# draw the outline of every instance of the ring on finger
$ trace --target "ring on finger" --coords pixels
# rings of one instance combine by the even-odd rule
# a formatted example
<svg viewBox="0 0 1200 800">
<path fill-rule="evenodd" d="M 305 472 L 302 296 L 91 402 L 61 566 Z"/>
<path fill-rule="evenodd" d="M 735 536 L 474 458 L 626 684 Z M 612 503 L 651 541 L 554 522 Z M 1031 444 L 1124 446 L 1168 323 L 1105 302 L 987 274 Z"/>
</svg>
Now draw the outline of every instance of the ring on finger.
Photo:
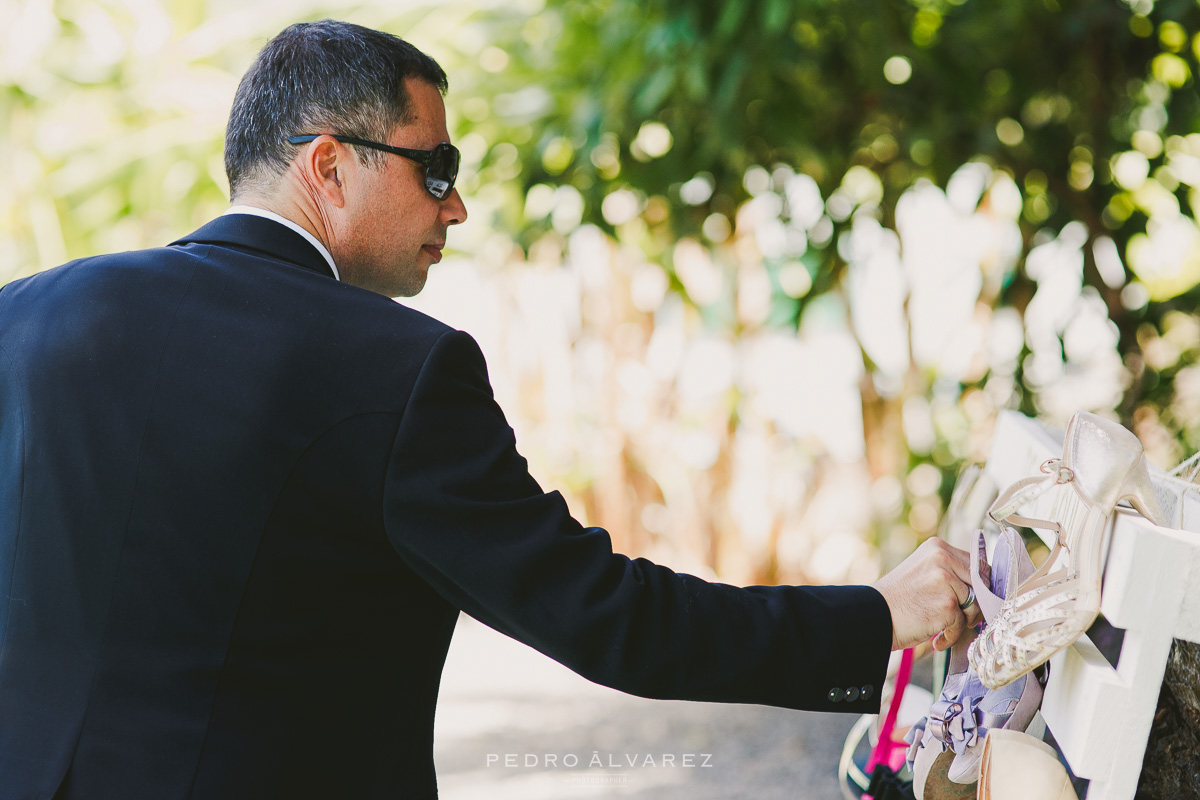
<svg viewBox="0 0 1200 800">
<path fill-rule="evenodd" d="M 969 586 L 968 589 L 968 597 L 961 603 L 959 605 L 960 610 L 966 611 L 968 608 L 976 602 L 976 596 L 973 587 Z"/>
</svg>

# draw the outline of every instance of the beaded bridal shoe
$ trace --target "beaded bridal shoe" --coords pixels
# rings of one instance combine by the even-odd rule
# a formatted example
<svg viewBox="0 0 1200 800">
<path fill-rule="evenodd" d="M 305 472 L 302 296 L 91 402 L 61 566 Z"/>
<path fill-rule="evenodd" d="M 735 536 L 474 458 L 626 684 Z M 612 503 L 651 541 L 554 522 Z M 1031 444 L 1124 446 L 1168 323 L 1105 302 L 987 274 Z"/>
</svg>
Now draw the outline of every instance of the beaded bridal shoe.
<svg viewBox="0 0 1200 800">
<path fill-rule="evenodd" d="M 1070 645 L 1092 624 L 1099 612 L 1104 555 L 1115 506 L 1124 498 L 1153 523 L 1163 524 L 1140 441 L 1130 432 L 1112 421 L 1081 411 L 1072 417 L 1066 432 L 1062 459 L 1050 459 L 1041 466 L 1044 476 L 1019 480 L 999 496 L 988 513 L 1000 524 L 1012 523 L 1055 532 L 1057 540 L 1043 565 L 1018 587 L 1014 595 L 1005 601 L 969 650 L 969 661 L 983 683 L 990 688 L 1000 688 L 1049 660 L 1054 654 Z M 1058 521 L 1033 519 L 1016 515 L 1017 510 L 1041 495 L 1056 489 L 1064 493 L 1068 484 L 1074 492 L 1056 499 Z"/>
</svg>

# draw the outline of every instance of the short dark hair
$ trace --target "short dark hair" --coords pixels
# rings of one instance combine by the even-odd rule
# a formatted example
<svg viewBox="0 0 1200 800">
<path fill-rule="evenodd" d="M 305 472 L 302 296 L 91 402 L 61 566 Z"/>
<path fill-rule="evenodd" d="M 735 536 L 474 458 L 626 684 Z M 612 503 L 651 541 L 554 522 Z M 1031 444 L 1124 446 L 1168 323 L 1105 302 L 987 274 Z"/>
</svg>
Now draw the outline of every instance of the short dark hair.
<svg viewBox="0 0 1200 800">
<path fill-rule="evenodd" d="M 271 182 L 287 168 L 297 150 L 285 140 L 287 136 L 306 133 L 332 133 L 385 142 L 395 128 L 411 119 L 410 99 L 404 81 L 412 76 L 423 79 L 445 93 L 449 85 L 444 71 L 433 59 L 399 37 L 346 22 L 323 20 L 291 25 L 266 44 L 240 82 L 236 92 L 226 130 L 224 160 L 232 197 L 247 183 Z M 385 155 L 366 148 L 354 148 L 361 163 L 375 168 Z"/>
</svg>

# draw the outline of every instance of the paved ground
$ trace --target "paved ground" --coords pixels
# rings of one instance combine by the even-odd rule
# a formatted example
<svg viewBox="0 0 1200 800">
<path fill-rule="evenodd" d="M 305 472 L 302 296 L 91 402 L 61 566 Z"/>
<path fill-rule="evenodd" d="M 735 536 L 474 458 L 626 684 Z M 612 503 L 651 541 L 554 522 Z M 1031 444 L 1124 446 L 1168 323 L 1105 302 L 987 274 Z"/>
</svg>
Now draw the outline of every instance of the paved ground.
<svg viewBox="0 0 1200 800">
<path fill-rule="evenodd" d="M 441 796 L 447 800 L 602 800 L 606 798 L 642 798 L 646 800 L 691 800 L 841 798 L 835 770 L 843 742 L 856 717 L 798 712 L 764 707 L 647 700 L 631 697 L 587 682 L 549 659 L 465 617 L 461 617 L 444 675 L 436 729 L 435 750 Z"/>
</svg>

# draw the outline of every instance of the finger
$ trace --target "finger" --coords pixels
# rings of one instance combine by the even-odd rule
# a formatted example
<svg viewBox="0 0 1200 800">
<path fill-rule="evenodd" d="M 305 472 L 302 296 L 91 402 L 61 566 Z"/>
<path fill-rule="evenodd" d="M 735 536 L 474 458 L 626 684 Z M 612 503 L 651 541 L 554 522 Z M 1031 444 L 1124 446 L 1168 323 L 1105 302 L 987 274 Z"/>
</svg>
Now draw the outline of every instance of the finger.
<svg viewBox="0 0 1200 800">
<path fill-rule="evenodd" d="M 967 552 L 954 548 L 950 548 L 950 566 L 955 576 L 965 584 L 970 585 L 971 579 L 970 558 Z"/>
<path fill-rule="evenodd" d="M 938 651 L 943 651 L 952 648 L 957 642 L 961 636 L 961 631 L 956 635 L 952 629 L 948 628 L 937 634 L 932 641 L 933 648 Z"/>
<path fill-rule="evenodd" d="M 970 565 L 970 552 L 948 545 L 947 544 L 946 550 L 949 555 L 953 557 L 955 563 L 962 567 L 969 575 Z"/>
<path fill-rule="evenodd" d="M 977 596 L 972 585 L 969 582 L 966 586 L 967 594 L 958 604 L 960 609 L 964 615 L 965 621 L 964 625 L 968 627 L 973 627 L 982 621 L 982 611 L 977 601 Z"/>
<path fill-rule="evenodd" d="M 931 640 L 931 644 L 934 649 L 940 651 L 948 649 L 957 643 L 967 629 L 965 625 L 952 624 L 939 633 Z"/>
<path fill-rule="evenodd" d="M 964 610 L 966 621 L 966 626 L 973 627 L 984 621 L 982 611 L 977 602 Z"/>
<path fill-rule="evenodd" d="M 969 584 L 965 587 L 966 591 L 965 594 L 958 603 L 958 608 L 965 614 L 969 615 L 978 606 L 977 599 L 973 586 Z M 956 589 L 955 594 L 957 598 L 961 590 Z"/>
<path fill-rule="evenodd" d="M 967 628 L 967 619 L 963 611 L 956 609 L 952 616 L 951 623 L 940 635 L 947 646 L 952 646 L 961 636 Z"/>
</svg>

